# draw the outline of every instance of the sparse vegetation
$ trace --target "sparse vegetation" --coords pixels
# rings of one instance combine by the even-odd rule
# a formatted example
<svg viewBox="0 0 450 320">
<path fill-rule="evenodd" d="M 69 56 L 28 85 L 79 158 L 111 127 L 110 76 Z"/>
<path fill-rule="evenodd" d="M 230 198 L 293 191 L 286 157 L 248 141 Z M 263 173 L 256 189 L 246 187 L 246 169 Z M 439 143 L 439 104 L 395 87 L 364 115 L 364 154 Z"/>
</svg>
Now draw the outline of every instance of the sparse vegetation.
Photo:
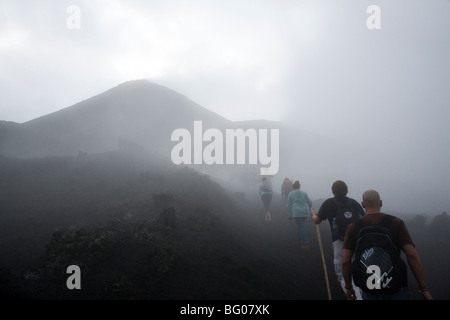
<svg viewBox="0 0 450 320">
<path fill-rule="evenodd" d="M 259 198 L 248 198 L 240 193 L 229 192 L 208 177 L 191 169 L 175 167 L 171 170 L 156 167 L 148 162 L 118 153 L 106 153 L 101 155 L 24 160 L 1 157 L 0 188 L 1 252 L 0 289 L 3 296 L 13 298 L 40 299 L 327 299 L 318 247 L 314 240 L 309 251 L 302 252 L 295 241 L 294 226 L 288 222 L 279 199 L 275 198 L 273 205 L 273 220 L 270 224 L 263 220 L 263 208 Z M 448 255 L 435 255 L 436 247 L 446 253 L 449 249 L 449 218 L 443 213 L 429 222 L 422 216 L 415 216 L 406 221 L 426 268 L 430 286 L 437 299 L 448 299 Z M 64 284 L 67 278 L 66 267 L 72 264 L 78 265 L 82 271 L 82 290 L 68 290 Z M 325 245 L 334 299 L 345 299 L 333 275 L 331 246 Z M 321 224 L 324 244 L 330 242 L 327 224 Z M 315 231 L 311 223 L 306 223 L 311 239 L 315 239 Z"/>
</svg>

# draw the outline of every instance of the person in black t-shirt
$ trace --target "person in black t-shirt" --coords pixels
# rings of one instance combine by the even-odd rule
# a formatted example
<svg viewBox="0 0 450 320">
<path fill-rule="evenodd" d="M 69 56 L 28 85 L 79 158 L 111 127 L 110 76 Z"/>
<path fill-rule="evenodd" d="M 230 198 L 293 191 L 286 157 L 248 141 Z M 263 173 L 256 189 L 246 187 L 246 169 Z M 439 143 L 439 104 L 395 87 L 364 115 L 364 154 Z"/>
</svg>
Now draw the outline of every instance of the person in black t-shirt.
<svg viewBox="0 0 450 320">
<path fill-rule="evenodd" d="M 429 300 L 433 299 L 427 286 L 423 264 L 415 247 L 405 223 L 399 218 L 392 216 L 393 218 L 389 226 L 389 230 L 394 244 L 404 252 L 409 266 L 417 282 L 422 299 Z M 347 283 L 346 291 L 346 295 L 350 300 L 355 299 L 354 291 L 355 287 L 352 278 L 352 273 L 351 266 L 353 254 L 356 248 L 359 230 L 356 224 L 354 223 L 349 225 L 344 241 L 342 262 L 344 278 Z M 380 224 L 386 214 L 381 212 L 382 201 L 378 192 L 374 190 L 368 190 L 363 194 L 362 203 L 365 210 L 366 214 L 360 221 L 365 225 L 376 225 Z M 388 293 L 386 294 L 363 291 L 362 296 L 364 300 L 408 300 L 413 298 L 408 285 L 406 278 L 405 279 L 404 287 L 394 293 Z"/>
<path fill-rule="evenodd" d="M 342 259 L 343 239 L 340 239 L 337 233 L 333 231 L 333 219 L 336 218 L 336 213 L 338 209 L 336 201 L 343 203 L 346 201 L 350 201 L 352 206 L 355 210 L 357 215 L 362 216 L 366 213 L 365 212 L 361 205 L 355 200 L 347 197 L 348 189 L 347 185 L 342 180 L 337 180 L 332 185 L 331 189 L 334 196 L 335 197 L 325 200 L 319 209 L 318 213 L 313 212 L 312 219 L 315 224 L 320 224 L 323 220 L 328 220 L 332 234 L 332 242 L 334 257 L 333 263 L 337 279 L 344 293 L 346 292 L 344 279 L 342 273 Z M 356 296 L 357 300 L 362 300 L 361 294 L 357 289 Z M 345 234 L 345 230 L 341 231 Z"/>
</svg>

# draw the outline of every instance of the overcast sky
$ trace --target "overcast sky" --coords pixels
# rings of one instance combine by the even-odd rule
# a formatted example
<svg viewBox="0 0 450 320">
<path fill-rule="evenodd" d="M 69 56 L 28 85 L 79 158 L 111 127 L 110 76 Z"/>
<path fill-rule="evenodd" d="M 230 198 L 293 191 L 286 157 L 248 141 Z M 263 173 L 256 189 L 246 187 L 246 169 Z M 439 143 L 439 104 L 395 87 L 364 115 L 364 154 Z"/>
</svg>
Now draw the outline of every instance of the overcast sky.
<svg viewBox="0 0 450 320">
<path fill-rule="evenodd" d="M 424 195 L 422 200 L 450 198 L 450 125 L 450 0 L 399 0 L 395 1 L 333 0 L 320 1 L 282 0 L 152 0 L 148 1 L 92 0 L 87 1 L 21 0 L 0 0 L 0 119 L 21 123 L 72 105 L 126 81 L 144 78 L 178 91 L 203 106 L 231 120 L 267 119 L 288 121 L 303 129 L 348 140 L 354 139 L 379 157 L 389 158 L 389 166 L 407 178 L 409 188 L 413 182 L 423 184 L 421 192 L 435 188 L 439 191 Z M 379 7 L 380 29 L 369 29 L 367 23 L 373 16 L 366 11 L 371 4 Z"/>
</svg>

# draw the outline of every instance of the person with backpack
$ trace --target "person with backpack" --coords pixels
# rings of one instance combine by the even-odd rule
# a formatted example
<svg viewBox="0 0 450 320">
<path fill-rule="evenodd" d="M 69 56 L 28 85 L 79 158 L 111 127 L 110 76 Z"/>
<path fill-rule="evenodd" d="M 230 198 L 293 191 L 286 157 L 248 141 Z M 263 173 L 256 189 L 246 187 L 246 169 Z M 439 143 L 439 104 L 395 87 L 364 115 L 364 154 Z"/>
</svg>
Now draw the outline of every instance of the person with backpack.
<svg viewBox="0 0 450 320">
<path fill-rule="evenodd" d="M 326 199 L 320 207 L 318 212 L 313 211 L 312 215 L 312 219 L 315 224 L 320 224 L 323 220 L 328 220 L 332 235 L 333 256 L 334 256 L 333 262 L 336 276 L 344 293 L 346 292 L 344 279 L 342 273 L 342 256 L 343 242 L 348 225 L 361 217 L 365 214 L 364 210 L 360 204 L 354 199 L 347 197 L 348 192 L 348 188 L 345 182 L 340 180 L 333 182 L 331 189 L 334 197 Z M 361 300 L 362 298 L 360 290 L 356 290 L 356 299 Z"/>
<path fill-rule="evenodd" d="M 312 202 L 306 192 L 300 190 L 300 183 L 297 179 L 292 185 L 293 189 L 289 194 L 287 200 L 287 210 L 289 218 L 290 219 L 294 218 L 296 222 L 297 226 L 297 237 L 302 249 L 308 249 L 309 245 L 309 239 L 304 225 L 307 217 L 309 217 L 312 205 Z"/>
<path fill-rule="evenodd" d="M 266 221 L 270 221 L 272 220 L 270 212 L 270 206 L 272 199 L 273 192 L 271 183 L 266 177 L 262 177 L 262 181 L 259 185 L 259 193 L 261 197 L 265 210 L 265 219 Z"/>
<path fill-rule="evenodd" d="M 414 297 L 408 287 L 407 266 L 401 257 L 401 250 L 405 253 L 408 264 L 417 282 L 419 290 L 423 299 L 428 300 L 433 299 L 427 286 L 424 269 L 419 255 L 416 250 L 407 228 L 401 219 L 392 215 L 381 213 L 382 201 L 378 192 L 374 190 L 368 190 L 363 194 L 362 202 L 366 215 L 359 220 L 349 225 L 344 241 L 342 263 L 342 269 L 345 282 L 347 299 L 355 299 L 355 295 L 352 280 L 362 291 L 362 300 L 410 300 Z"/>
</svg>

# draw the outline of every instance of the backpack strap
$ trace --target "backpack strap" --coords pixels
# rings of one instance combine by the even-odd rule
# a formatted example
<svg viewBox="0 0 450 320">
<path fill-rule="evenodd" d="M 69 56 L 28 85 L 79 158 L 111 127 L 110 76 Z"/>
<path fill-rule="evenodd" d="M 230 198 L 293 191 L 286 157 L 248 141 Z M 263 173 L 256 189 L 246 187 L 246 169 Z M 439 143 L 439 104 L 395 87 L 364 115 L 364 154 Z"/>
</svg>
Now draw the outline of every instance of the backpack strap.
<svg viewBox="0 0 450 320">
<path fill-rule="evenodd" d="M 390 232 L 390 227 L 395 217 L 391 215 L 387 214 L 384 214 L 383 218 L 382 216 L 382 219 L 379 224 L 384 227 L 389 231 L 389 233 L 391 236 L 392 241 L 394 241 L 394 239 L 392 237 L 391 230 Z M 393 242 L 395 248 L 398 254 L 402 253 L 401 252 L 400 248 L 397 246 L 395 242 Z"/>
<path fill-rule="evenodd" d="M 354 222 L 354 223 L 356 227 L 356 229 L 358 232 L 358 234 L 360 230 L 365 226 L 366 226 L 366 224 L 362 219 L 358 219 L 358 220 Z"/>
<path fill-rule="evenodd" d="M 344 202 L 339 201 L 336 197 L 333 197 L 332 200 L 336 205 L 338 209 L 342 206 L 348 205 L 346 206 L 351 207 L 353 207 L 353 203 L 352 199 L 347 197 L 347 198 L 344 199 Z"/>
<path fill-rule="evenodd" d="M 386 214 L 385 213 L 378 224 L 384 227 L 390 231 L 390 226 L 394 218 L 394 216 Z M 354 222 L 357 228 L 358 232 L 365 226 L 366 226 L 366 223 L 362 220 L 364 219 L 358 219 L 358 220 Z"/>
<path fill-rule="evenodd" d="M 337 198 L 333 197 L 332 200 L 336 206 L 338 211 L 344 206 L 346 206 L 353 209 L 353 203 L 352 199 L 348 198 L 346 198 L 345 197 L 344 202 L 339 201 Z M 335 213 L 335 218 L 336 216 L 336 211 Z"/>
<path fill-rule="evenodd" d="M 332 200 L 337 207 L 339 210 L 339 208 L 341 205 L 340 201 L 337 200 L 337 198 L 333 197 Z"/>
<path fill-rule="evenodd" d="M 388 214 L 384 214 L 380 222 L 380 226 L 381 225 L 389 230 L 390 230 L 390 226 L 394 218 L 394 216 Z"/>
</svg>

